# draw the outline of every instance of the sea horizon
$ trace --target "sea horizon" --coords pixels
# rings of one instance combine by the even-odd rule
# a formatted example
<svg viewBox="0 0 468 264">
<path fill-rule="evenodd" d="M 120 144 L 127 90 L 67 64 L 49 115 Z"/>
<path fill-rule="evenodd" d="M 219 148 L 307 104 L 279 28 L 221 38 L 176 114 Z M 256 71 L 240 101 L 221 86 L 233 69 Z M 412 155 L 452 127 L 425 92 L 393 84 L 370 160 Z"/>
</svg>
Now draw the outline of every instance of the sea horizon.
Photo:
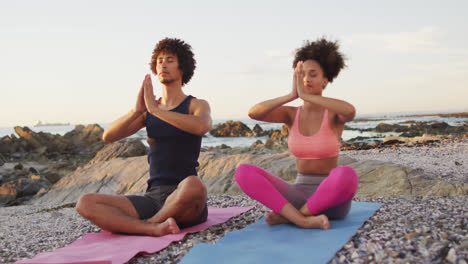
<svg viewBox="0 0 468 264">
<path fill-rule="evenodd" d="M 400 112 L 369 114 L 358 114 L 354 120 L 347 123 L 347 126 L 356 129 L 365 129 L 374 128 L 381 122 L 389 124 L 399 124 L 404 125 L 404 122 L 410 120 L 421 122 L 445 122 L 452 126 L 458 126 L 468 123 L 468 117 L 439 117 L 438 114 L 446 114 L 466 112 L 467 111 L 419 111 L 417 112 Z M 207 133 L 203 138 L 202 143 L 202 147 L 214 147 L 224 144 L 231 147 L 248 147 L 258 140 L 265 141 L 267 137 L 214 137 Z M 49 123 L 40 121 L 45 125 L 39 126 L 25 126 L 36 132 L 42 132 L 63 135 L 72 130 L 78 125 L 82 125 L 97 124 L 105 130 L 112 122 L 100 123 L 76 124 L 69 123 L 61 126 L 58 122 L 53 125 L 47 125 Z M 272 123 L 254 120 L 247 118 L 223 118 L 223 119 L 213 119 L 213 129 L 218 124 L 223 123 L 230 120 L 235 121 L 239 121 L 245 124 L 251 129 L 257 124 L 264 130 L 277 129 L 281 129 L 283 123 Z M 382 133 L 353 130 L 343 130 L 342 140 L 345 141 L 359 136 L 377 140 L 381 140 L 386 136 L 400 135 L 398 133 L 391 132 L 387 133 Z M 14 130 L 14 126 L 9 127 L 0 127 L 0 138 L 14 134 L 17 136 Z M 140 138 L 146 146 L 146 131 L 143 129 L 128 138 Z"/>
</svg>

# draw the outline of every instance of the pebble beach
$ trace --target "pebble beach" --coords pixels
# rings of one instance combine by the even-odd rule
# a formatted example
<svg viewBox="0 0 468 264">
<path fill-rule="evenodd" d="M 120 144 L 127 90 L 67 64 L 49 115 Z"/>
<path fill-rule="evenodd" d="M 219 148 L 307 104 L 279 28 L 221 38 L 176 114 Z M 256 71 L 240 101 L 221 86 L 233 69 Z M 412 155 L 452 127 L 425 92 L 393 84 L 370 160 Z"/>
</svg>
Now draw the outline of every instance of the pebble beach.
<svg viewBox="0 0 468 264">
<path fill-rule="evenodd" d="M 452 263 L 463 264 L 468 262 L 468 210 L 466 197 L 375 197 L 363 199 L 354 198 L 355 201 L 377 202 L 384 204 L 333 257 L 329 263 Z M 0 263 L 13 263 L 18 260 L 32 257 L 41 252 L 50 251 L 65 246 L 91 232 L 99 232 L 100 229 L 78 215 L 74 208 L 65 205 L 50 205 L 32 206 L 23 205 L 0 208 Z M 344 151 L 340 153 L 358 160 L 375 159 L 397 163 L 415 169 L 421 169 L 438 179 L 449 182 L 467 182 L 468 150 L 468 143 L 466 139 L 448 140 L 425 146 L 404 147 L 351 151 Z M 128 263 L 178 263 L 193 246 L 199 243 L 215 243 L 227 233 L 244 227 L 258 220 L 269 210 L 262 205 L 243 195 L 210 195 L 208 205 L 220 207 L 255 205 L 255 208 L 222 224 L 210 228 L 201 232 L 187 235 L 182 241 L 173 243 L 165 249 L 152 255 L 140 255 L 131 259 Z"/>
</svg>

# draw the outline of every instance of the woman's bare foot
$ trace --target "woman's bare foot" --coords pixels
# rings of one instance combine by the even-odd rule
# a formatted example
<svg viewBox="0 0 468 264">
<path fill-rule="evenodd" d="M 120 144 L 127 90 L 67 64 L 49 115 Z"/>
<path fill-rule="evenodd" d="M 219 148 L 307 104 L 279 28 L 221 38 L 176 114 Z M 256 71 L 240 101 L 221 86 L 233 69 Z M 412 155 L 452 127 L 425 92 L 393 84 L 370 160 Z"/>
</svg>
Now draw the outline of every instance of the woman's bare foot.
<svg viewBox="0 0 468 264">
<path fill-rule="evenodd" d="M 163 236 L 169 234 L 175 234 L 180 233 L 180 230 L 175 220 L 171 217 L 165 221 L 161 223 L 154 223 L 154 229 L 151 235 L 154 236 L 158 237 L 159 236 Z"/>
<path fill-rule="evenodd" d="M 271 226 L 280 224 L 284 224 L 291 223 L 289 220 L 280 215 L 275 213 L 276 212 L 270 212 L 265 215 L 265 220 L 267 224 Z"/>
<path fill-rule="evenodd" d="M 311 229 L 316 229 L 320 228 L 321 229 L 328 230 L 330 227 L 329 221 L 327 216 L 322 214 L 323 215 L 313 216 L 307 216 L 305 217 L 305 221 L 298 226 L 300 226 L 304 228 Z"/>
</svg>

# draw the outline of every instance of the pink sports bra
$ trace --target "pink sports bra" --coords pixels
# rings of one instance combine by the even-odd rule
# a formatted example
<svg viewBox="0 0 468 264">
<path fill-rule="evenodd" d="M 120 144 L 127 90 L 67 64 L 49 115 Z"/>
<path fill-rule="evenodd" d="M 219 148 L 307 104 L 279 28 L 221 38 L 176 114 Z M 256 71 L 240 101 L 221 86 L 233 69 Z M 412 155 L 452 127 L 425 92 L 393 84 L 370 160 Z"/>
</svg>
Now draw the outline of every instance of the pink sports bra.
<svg viewBox="0 0 468 264">
<path fill-rule="evenodd" d="M 298 107 L 291 131 L 288 138 L 288 147 L 291 152 L 296 158 L 308 160 L 313 159 L 324 159 L 338 156 L 339 152 L 340 143 L 329 124 L 328 113 L 328 109 L 324 109 L 324 113 L 321 125 L 319 131 L 311 136 L 303 136 L 299 130 L 299 115 L 302 107 Z"/>
</svg>

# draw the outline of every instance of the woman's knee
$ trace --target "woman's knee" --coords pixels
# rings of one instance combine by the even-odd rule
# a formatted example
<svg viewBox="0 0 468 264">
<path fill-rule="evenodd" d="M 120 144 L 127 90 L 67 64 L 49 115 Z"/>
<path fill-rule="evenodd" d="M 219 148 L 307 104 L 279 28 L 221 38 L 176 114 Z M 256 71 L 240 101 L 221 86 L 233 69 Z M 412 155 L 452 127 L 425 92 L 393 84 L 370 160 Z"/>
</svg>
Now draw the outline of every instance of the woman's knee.
<svg viewBox="0 0 468 264">
<path fill-rule="evenodd" d="M 251 177 L 252 172 L 257 170 L 258 167 L 255 166 L 250 164 L 242 164 L 237 167 L 234 177 L 236 182 L 240 185 L 242 184 Z"/>
<path fill-rule="evenodd" d="M 359 179 L 357 174 L 353 167 L 347 166 L 339 166 L 341 167 L 337 167 L 331 171 L 330 176 L 335 179 L 341 184 L 357 188 L 358 183 Z"/>
</svg>

